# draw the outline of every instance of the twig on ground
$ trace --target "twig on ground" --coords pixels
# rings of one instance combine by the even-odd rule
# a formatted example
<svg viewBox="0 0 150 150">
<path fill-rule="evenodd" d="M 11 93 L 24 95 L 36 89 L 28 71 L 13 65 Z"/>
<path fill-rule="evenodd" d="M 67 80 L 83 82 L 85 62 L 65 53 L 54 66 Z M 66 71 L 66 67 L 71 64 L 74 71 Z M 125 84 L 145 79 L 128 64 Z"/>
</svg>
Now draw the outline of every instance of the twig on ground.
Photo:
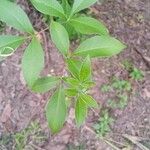
<svg viewBox="0 0 150 150">
<path fill-rule="evenodd" d="M 135 48 L 135 50 L 141 57 L 148 68 L 150 68 L 150 58 L 143 56 L 143 55 L 140 51 Z"/>
<path fill-rule="evenodd" d="M 116 146 L 112 143 L 107 140 L 103 140 L 114 149 L 117 150 L 122 150 Z"/>
<path fill-rule="evenodd" d="M 125 134 L 122 136 L 127 139 L 140 148 L 140 149 L 145 150 L 149 150 L 149 148 L 148 148 L 142 144 L 140 143 L 141 139 L 141 138 L 138 137 Z"/>
<path fill-rule="evenodd" d="M 37 150 L 46 150 L 37 146 L 32 143 L 30 143 L 31 146 Z"/>
<path fill-rule="evenodd" d="M 106 143 L 114 149 L 117 150 L 122 150 L 118 148 L 118 147 L 113 144 L 114 143 L 115 143 L 123 147 L 127 147 L 127 146 L 123 144 L 113 140 L 104 138 L 99 138 Z M 86 130 L 90 132 L 95 135 L 96 135 L 95 131 L 89 127 L 85 125 L 84 128 Z M 113 142 L 113 143 L 112 144 L 112 142 Z"/>
</svg>

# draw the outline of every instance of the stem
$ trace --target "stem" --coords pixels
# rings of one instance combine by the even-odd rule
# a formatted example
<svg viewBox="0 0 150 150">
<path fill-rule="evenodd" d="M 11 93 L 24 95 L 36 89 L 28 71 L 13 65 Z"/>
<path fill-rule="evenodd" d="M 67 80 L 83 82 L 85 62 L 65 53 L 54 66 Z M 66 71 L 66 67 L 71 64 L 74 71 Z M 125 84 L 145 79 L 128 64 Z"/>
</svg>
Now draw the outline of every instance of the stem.
<svg viewBox="0 0 150 150">
<path fill-rule="evenodd" d="M 49 27 L 46 27 L 46 28 L 36 33 L 36 35 L 40 34 L 40 33 L 45 31 L 49 29 Z"/>
<path fill-rule="evenodd" d="M 46 27 L 46 28 L 40 31 L 35 33 L 35 34 L 27 36 L 26 38 L 25 36 L 25 39 L 29 39 L 35 37 L 39 34 L 49 29 L 49 27 Z"/>
</svg>

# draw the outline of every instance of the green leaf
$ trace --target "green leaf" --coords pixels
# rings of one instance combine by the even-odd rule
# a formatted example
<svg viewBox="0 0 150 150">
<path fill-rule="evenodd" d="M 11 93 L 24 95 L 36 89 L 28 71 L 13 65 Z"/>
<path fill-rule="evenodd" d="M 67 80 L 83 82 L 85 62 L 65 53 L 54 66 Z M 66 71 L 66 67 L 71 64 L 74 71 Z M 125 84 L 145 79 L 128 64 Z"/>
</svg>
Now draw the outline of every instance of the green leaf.
<svg viewBox="0 0 150 150">
<path fill-rule="evenodd" d="M 95 82 L 94 82 L 90 79 L 88 80 L 87 81 L 82 83 L 82 86 L 87 89 L 90 88 L 95 85 Z"/>
<path fill-rule="evenodd" d="M 81 44 L 75 51 L 74 54 L 77 55 L 81 56 L 85 56 L 89 55 L 91 57 L 102 57 L 111 56 L 115 55 L 119 53 L 125 48 L 127 47 L 118 40 L 112 37 L 108 36 L 96 36 L 94 37 L 90 38 L 86 40 L 82 43 Z"/>
<path fill-rule="evenodd" d="M 76 102 L 75 111 L 75 116 L 77 125 L 80 126 L 83 124 L 86 118 L 87 114 L 87 107 L 86 103 L 82 100 L 80 96 L 79 97 Z"/>
<path fill-rule="evenodd" d="M 0 35 L 0 56 L 8 54 L 15 51 L 16 49 L 17 48 L 23 43 L 25 39 L 24 38 L 24 37 L 15 36 L 9 35 Z"/>
<path fill-rule="evenodd" d="M 72 10 L 72 14 L 76 13 L 86 8 L 87 8 L 95 3 L 97 0 L 74 0 L 74 2 Z"/>
<path fill-rule="evenodd" d="M 36 81 L 35 82 L 33 86 L 32 85 L 32 90 L 35 92 L 42 93 L 46 92 L 53 88 L 55 88 L 58 84 L 60 80 L 58 79 L 60 78 L 54 77 L 50 76 L 52 77 L 42 77 L 40 78 Z"/>
<path fill-rule="evenodd" d="M 65 121 L 67 112 L 67 108 L 65 102 L 65 97 L 64 90 L 65 89 L 62 88 L 58 89 L 50 99 L 46 107 L 46 116 L 49 126 L 51 129 L 53 133 L 56 133 L 57 132 L 62 128 Z"/>
<path fill-rule="evenodd" d="M 70 77 L 69 77 L 64 81 L 68 82 L 66 83 L 73 87 L 77 87 L 79 85 L 80 81 L 77 79 Z"/>
<path fill-rule="evenodd" d="M 91 77 L 91 63 L 90 58 L 91 57 L 87 56 L 82 64 L 82 66 L 80 72 L 80 80 L 82 81 L 84 81 L 90 78 L 88 77 Z"/>
<path fill-rule="evenodd" d="M 23 57 L 22 62 L 22 66 L 24 77 L 26 81 L 29 86 L 29 87 L 33 88 L 32 87 L 35 82 L 39 77 L 40 73 L 42 70 L 44 66 L 44 55 L 40 42 L 35 38 L 34 38 L 29 45 L 25 51 Z"/>
<path fill-rule="evenodd" d="M 21 31 L 26 32 L 31 34 L 34 33 L 34 30 L 27 16 L 23 10 L 18 6 L 14 3 L 11 2 L 7 0 L 0 0 L 0 20 L 13 27 Z"/>
<path fill-rule="evenodd" d="M 98 105 L 96 101 L 90 96 L 85 94 L 81 94 L 80 96 L 82 100 L 86 103 L 88 107 L 91 107 L 98 108 Z"/>
<path fill-rule="evenodd" d="M 75 96 L 79 93 L 78 92 L 77 89 L 66 89 L 65 92 L 66 95 L 70 97 Z"/>
<path fill-rule="evenodd" d="M 77 32 L 84 34 L 97 34 L 104 35 L 108 35 L 109 33 L 108 29 L 99 21 L 93 18 L 89 17 L 85 17 L 79 16 L 81 17 L 71 19 L 70 22 L 73 27 L 74 27 Z"/>
<path fill-rule="evenodd" d="M 62 7 L 58 1 L 56 0 L 30 0 L 33 5 L 36 9 L 42 13 L 47 15 L 59 17 L 63 17 L 63 18 L 65 17 L 63 8 Z"/>
<path fill-rule="evenodd" d="M 69 71 L 72 75 L 73 76 L 78 79 L 79 78 L 79 74 L 80 68 L 81 68 L 76 60 L 72 59 L 67 59 L 67 63 Z M 81 65 L 81 64 L 80 63 L 80 65 Z"/>
<path fill-rule="evenodd" d="M 62 0 L 62 6 L 66 15 L 69 16 L 71 11 L 71 7 L 69 3 L 68 4 L 68 0 Z"/>
<path fill-rule="evenodd" d="M 67 31 L 69 36 L 70 40 L 76 39 L 77 35 L 77 33 L 74 28 L 70 23 L 69 21 L 63 24 Z"/>
<path fill-rule="evenodd" d="M 60 23 L 53 21 L 52 22 L 50 28 L 51 36 L 52 40 L 55 44 L 56 46 L 62 54 L 66 55 L 69 49 L 69 37 L 67 32 L 63 25 L 60 24 Z"/>
</svg>

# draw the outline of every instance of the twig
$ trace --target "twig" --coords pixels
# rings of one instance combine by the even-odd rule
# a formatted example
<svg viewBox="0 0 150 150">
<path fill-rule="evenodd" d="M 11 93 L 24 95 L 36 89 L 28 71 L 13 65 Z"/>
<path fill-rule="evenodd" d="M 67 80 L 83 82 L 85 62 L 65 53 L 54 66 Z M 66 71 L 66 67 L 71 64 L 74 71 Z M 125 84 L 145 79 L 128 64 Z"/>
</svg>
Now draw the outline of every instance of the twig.
<svg viewBox="0 0 150 150">
<path fill-rule="evenodd" d="M 110 139 L 100 138 L 102 140 L 108 144 L 113 148 L 116 150 L 121 150 L 112 143 L 110 142 L 113 142 L 125 147 L 127 146 L 123 144 L 116 141 L 114 141 Z M 85 125 L 84 128 L 85 129 L 92 133 L 92 134 L 96 135 L 95 131 L 89 127 Z"/>
<path fill-rule="evenodd" d="M 37 150 L 46 150 L 37 146 L 32 143 L 30 143 L 31 146 Z"/>
<path fill-rule="evenodd" d="M 148 148 L 139 142 L 140 140 L 138 137 L 125 134 L 124 133 L 123 137 L 129 140 L 134 144 L 138 146 L 140 149 L 145 150 L 150 150 Z"/>
<path fill-rule="evenodd" d="M 50 66 L 49 63 L 50 65 L 49 61 L 50 63 L 51 58 L 49 54 L 50 52 L 48 50 L 48 45 L 46 36 L 44 30 L 42 33 L 41 31 L 42 39 L 43 37 L 44 46 L 46 54 L 46 61 L 47 59 L 46 65 L 46 69 L 49 70 Z M 46 72 L 50 73 L 48 71 Z"/>
<path fill-rule="evenodd" d="M 143 56 L 141 52 L 135 48 L 135 50 L 141 57 L 148 68 L 150 68 L 150 63 L 148 58 Z"/>
<path fill-rule="evenodd" d="M 121 149 L 117 147 L 113 144 L 107 140 L 103 140 L 114 149 L 117 150 L 121 150 Z"/>
<path fill-rule="evenodd" d="M 84 128 L 85 129 L 92 133 L 92 134 L 96 135 L 95 131 L 89 127 L 85 125 Z"/>
<path fill-rule="evenodd" d="M 117 144 L 123 147 L 127 147 L 127 145 L 125 145 L 122 143 L 115 141 L 111 139 L 104 139 L 106 140 Z"/>
<path fill-rule="evenodd" d="M 46 28 L 36 33 L 37 35 L 49 29 L 49 27 L 46 27 Z"/>
</svg>

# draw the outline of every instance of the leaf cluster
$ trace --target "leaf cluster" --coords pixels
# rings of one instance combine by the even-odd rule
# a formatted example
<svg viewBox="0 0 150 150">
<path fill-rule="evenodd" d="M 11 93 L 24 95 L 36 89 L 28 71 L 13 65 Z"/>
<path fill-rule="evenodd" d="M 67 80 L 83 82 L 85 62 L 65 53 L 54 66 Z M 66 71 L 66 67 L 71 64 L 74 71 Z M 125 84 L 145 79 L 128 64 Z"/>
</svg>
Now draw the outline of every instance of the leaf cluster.
<svg viewBox="0 0 150 150">
<path fill-rule="evenodd" d="M 74 102 L 76 122 L 79 127 L 84 121 L 87 115 L 88 108 L 94 107 L 98 107 L 98 105 L 94 99 L 88 94 L 88 91 L 93 84 L 91 62 L 91 58 L 96 57 L 109 57 L 117 54 L 121 52 L 126 46 L 116 39 L 110 36 L 108 30 L 102 22 L 90 17 L 82 16 L 78 13 L 83 9 L 87 8 L 96 2 L 98 0 L 74 0 L 71 6 L 68 0 L 63 0 L 61 4 L 58 0 L 30 0 L 34 7 L 40 12 L 45 15 L 50 16 L 51 20 L 47 28 L 42 31 L 43 32 L 47 29 L 50 33 L 51 39 L 56 46 L 59 52 L 62 54 L 67 67 L 68 72 L 68 76 L 64 77 L 50 76 L 41 76 L 41 72 L 44 67 L 44 52 L 42 46 L 41 41 L 39 37 L 41 32 L 37 32 L 34 28 L 25 12 L 17 5 L 7 0 L 0 0 L 0 20 L 10 26 L 24 33 L 19 36 L 11 35 L 0 35 L 0 57 L 6 57 L 12 55 L 18 47 L 19 47 L 25 42 L 30 41 L 27 46 L 22 57 L 22 69 L 25 80 L 29 89 L 35 92 L 42 93 L 48 92 L 49 90 L 54 89 L 52 97 L 49 99 L 45 109 L 46 111 L 46 116 L 49 126 L 54 134 L 55 133 L 58 132 L 63 126 L 65 122 L 67 114 L 68 108 L 66 104 L 66 97 L 71 97 Z M 74 29 L 75 31 L 85 35 L 90 35 L 90 38 L 88 38 L 80 44 L 74 51 L 70 51 L 70 39 L 69 30 Z"/>
</svg>

